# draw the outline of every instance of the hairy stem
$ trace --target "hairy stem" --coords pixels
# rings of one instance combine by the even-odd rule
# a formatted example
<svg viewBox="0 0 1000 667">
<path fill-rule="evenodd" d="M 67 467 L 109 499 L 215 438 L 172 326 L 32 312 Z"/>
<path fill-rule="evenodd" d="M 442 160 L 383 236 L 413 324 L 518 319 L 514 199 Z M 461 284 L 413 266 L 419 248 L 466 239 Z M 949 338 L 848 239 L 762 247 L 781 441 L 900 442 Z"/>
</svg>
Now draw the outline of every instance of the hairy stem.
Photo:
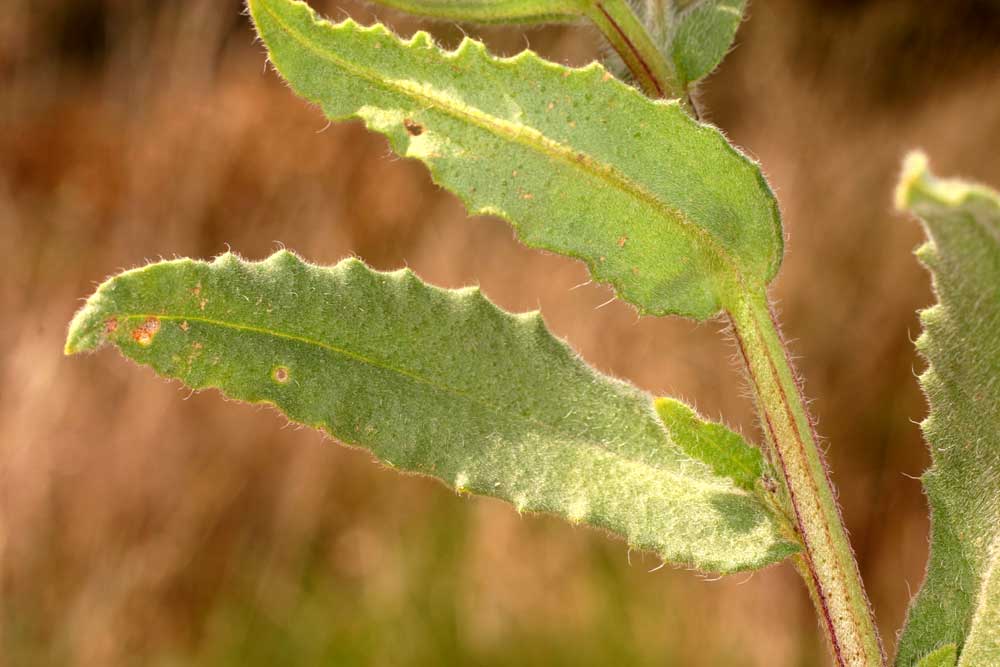
<svg viewBox="0 0 1000 667">
<path fill-rule="evenodd" d="M 672 65 L 662 54 L 626 0 L 596 0 L 586 5 L 585 13 L 615 49 L 647 95 L 654 98 L 677 98 L 690 111 L 687 94 Z"/>
<path fill-rule="evenodd" d="M 797 559 L 796 567 L 805 580 L 830 643 L 837 666 L 872 667 L 885 665 L 885 658 L 872 613 L 844 526 L 822 453 L 817 446 L 816 436 L 777 325 L 763 289 L 744 296 L 727 309 L 754 387 L 757 405 L 773 464 L 783 472 L 786 497 L 805 550 Z"/>
</svg>

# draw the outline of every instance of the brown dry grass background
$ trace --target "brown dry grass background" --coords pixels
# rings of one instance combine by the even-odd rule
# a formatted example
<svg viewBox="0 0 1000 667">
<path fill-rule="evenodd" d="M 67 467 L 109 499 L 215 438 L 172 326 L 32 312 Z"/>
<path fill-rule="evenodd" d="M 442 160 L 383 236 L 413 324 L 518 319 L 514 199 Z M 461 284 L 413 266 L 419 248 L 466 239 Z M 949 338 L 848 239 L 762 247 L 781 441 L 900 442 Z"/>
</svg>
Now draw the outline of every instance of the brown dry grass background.
<svg viewBox="0 0 1000 667">
<path fill-rule="evenodd" d="M 264 64 L 238 0 L 6 0 L 0 10 L 0 223 L 4 268 L 0 291 L 0 665 L 338 664 L 349 665 L 816 665 L 826 660 L 808 600 L 789 567 L 714 581 L 665 567 L 593 532 L 544 517 L 521 517 L 496 501 L 461 498 L 430 480 L 400 477 L 269 412 L 225 402 L 213 391 L 193 396 L 108 352 L 69 360 L 60 353 L 66 323 L 96 280 L 163 255 L 211 256 L 229 248 L 258 259 L 283 244 L 315 262 L 331 263 L 351 253 L 382 269 L 411 265 L 423 278 L 446 287 L 478 283 L 493 300 L 514 311 L 540 306 L 551 328 L 600 368 L 654 392 L 681 396 L 758 438 L 742 380 L 718 325 L 640 318 L 618 302 L 596 310 L 609 296 L 599 285 L 570 289 L 587 279 L 581 264 L 521 248 L 498 219 L 467 220 L 455 198 L 434 188 L 420 165 L 391 157 L 384 141 L 354 124 L 332 126 L 286 90 Z M 938 171 L 1000 184 L 1000 7 L 994 2 L 805 2 L 756 0 L 733 55 L 707 85 L 701 100 L 711 119 L 762 161 L 783 204 L 788 255 L 774 290 L 824 437 L 847 522 L 885 639 L 892 647 L 909 592 L 921 583 L 928 525 L 917 475 L 928 463 L 917 426 L 926 409 L 913 375 L 917 309 L 931 302 L 927 278 L 910 253 L 922 238 L 918 226 L 891 211 L 891 191 L 901 157 L 910 147 L 925 147 Z M 583 65 L 598 53 L 598 39 L 584 27 L 527 30 L 470 29 L 502 54 L 530 46 L 557 61 Z M 398 14 L 356 3 L 314 2 L 330 16 L 381 17 L 405 34 L 422 25 Z M 451 46 L 462 36 L 456 25 L 437 25 L 434 34 Z"/>
</svg>

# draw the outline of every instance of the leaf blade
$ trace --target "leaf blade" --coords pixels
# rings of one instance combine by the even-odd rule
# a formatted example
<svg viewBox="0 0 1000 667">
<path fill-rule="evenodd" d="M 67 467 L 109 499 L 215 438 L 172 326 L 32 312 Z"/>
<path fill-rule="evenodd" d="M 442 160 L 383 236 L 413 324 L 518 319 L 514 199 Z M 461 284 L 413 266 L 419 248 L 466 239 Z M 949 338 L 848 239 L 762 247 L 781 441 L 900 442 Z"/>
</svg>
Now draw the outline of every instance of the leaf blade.
<svg viewBox="0 0 1000 667">
<path fill-rule="evenodd" d="M 955 667 L 957 662 L 957 648 L 955 644 L 948 644 L 933 651 L 920 660 L 917 667 Z"/>
<path fill-rule="evenodd" d="M 920 380 L 931 409 L 922 427 L 932 455 L 932 466 L 922 477 L 931 509 L 931 555 L 925 582 L 911 606 L 901 640 L 897 665 L 912 665 L 922 655 L 947 642 L 956 644 L 960 665 L 984 665 L 1000 663 L 1000 571 L 1000 407 L 996 398 L 1000 393 L 1000 247 L 1000 196 L 995 192 L 959 181 L 939 180 L 929 173 L 925 156 L 916 153 L 908 158 L 897 194 L 897 207 L 912 212 L 922 221 L 929 240 L 916 253 L 931 272 L 938 304 L 920 313 L 924 330 L 916 345 L 929 364 Z"/>
<path fill-rule="evenodd" d="M 680 401 L 670 398 L 657 398 L 655 402 L 656 409 L 668 432 L 672 434 L 688 455 L 709 465 L 716 474 L 732 479 L 739 487 L 749 491 L 754 490 L 756 483 L 760 480 L 765 467 L 763 456 L 760 450 L 747 444 L 741 436 L 720 424 L 704 420 L 691 408 Z"/>
<path fill-rule="evenodd" d="M 671 40 L 669 51 L 678 73 L 689 87 L 715 70 L 730 50 L 743 17 L 747 0 L 703 0 L 685 9 L 678 15 L 676 28 Z"/>
<path fill-rule="evenodd" d="M 378 0 L 379 3 L 411 14 L 437 19 L 478 23 L 526 23 L 575 21 L 583 17 L 587 3 L 576 0 L 463 0 L 459 2 L 452 0 Z"/>
<path fill-rule="evenodd" d="M 797 551 L 760 500 L 684 454 L 659 423 L 649 397 L 630 386 L 595 373 L 546 330 L 538 314 L 510 315 L 496 308 L 475 290 L 442 290 L 425 285 L 410 272 L 378 273 L 351 259 L 326 269 L 306 264 L 290 253 L 280 252 L 263 262 L 245 262 L 226 254 L 211 264 L 180 259 L 126 272 L 104 283 L 74 319 L 67 340 L 67 353 L 93 350 L 110 341 L 126 356 L 194 389 L 217 388 L 233 399 L 272 404 L 294 421 L 319 428 L 341 441 L 368 449 L 389 466 L 436 477 L 455 489 L 503 498 L 524 511 L 550 512 L 616 533 L 638 548 L 655 551 L 669 561 L 712 571 L 729 572 L 765 566 Z"/>
<path fill-rule="evenodd" d="M 455 52 L 442 52 L 421 32 L 404 43 L 378 24 L 365 29 L 349 20 L 335 25 L 318 20 L 308 5 L 290 0 L 250 0 L 250 10 L 273 63 L 299 95 L 320 105 L 330 119 L 361 118 L 369 128 L 386 135 L 396 153 L 425 162 L 436 182 L 459 195 L 471 212 L 497 215 L 511 222 L 524 244 L 584 260 L 595 279 L 611 283 L 620 296 L 650 315 L 680 314 L 702 320 L 715 315 L 731 292 L 755 289 L 771 280 L 779 268 L 783 242 L 777 205 L 758 167 L 726 142 L 718 130 L 691 120 L 675 103 L 654 102 L 609 76 L 596 64 L 577 71 L 543 61 L 528 50 L 510 59 L 491 58 L 480 43 L 466 39 Z"/>
</svg>

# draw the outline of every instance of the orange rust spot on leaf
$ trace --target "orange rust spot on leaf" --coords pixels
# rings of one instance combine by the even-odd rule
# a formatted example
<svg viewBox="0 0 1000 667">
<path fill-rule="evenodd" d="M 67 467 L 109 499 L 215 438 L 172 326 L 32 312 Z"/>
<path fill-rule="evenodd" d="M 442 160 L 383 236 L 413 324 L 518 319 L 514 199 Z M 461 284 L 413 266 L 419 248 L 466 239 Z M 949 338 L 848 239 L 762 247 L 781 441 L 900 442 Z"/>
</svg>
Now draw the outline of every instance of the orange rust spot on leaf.
<svg viewBox="0 0 1000 667">
<path fill-rule="evenodd" d="M 142 325 L 132 330 L 131 334 L 133 339 L 141 346 L 148 347 L 152 343 L 155 336 L 160 328 L 160 319 L 153 317 L 149 317 Z"/>
<path fill-rule="evenodd" d="M 405 118 L 403 122 L 404 127 L 408 133 L 412 136 L 420 136 L 424 131 L 424 127 L 410 118 Z"/>
<path fill-rule="evenodd" d="M 609 72 L 607 71 L 606 70 L 602 76 L 602 80 L 605 81 L 611 80 L 614 76 Z"/>
<path fill-rule="evenodd" d="M 627 241 L 627 236 L 624 235 L 619 238 L 617 243 L 619 247 L 624 247 Z"/>
<path fill-rule="evenodd" d="M 112 317 L 105 321 L 105 334 L 109 334 L 113 333 L 117 330 L 118 326 L 118 321 L 116 317 Z"/>
<path fill-rule="evenodd" d="M 533 199 L 533 194 L 529 193 L 524 193 L 521 198 L 525 200 L 529 200 Z"/>
</svg>

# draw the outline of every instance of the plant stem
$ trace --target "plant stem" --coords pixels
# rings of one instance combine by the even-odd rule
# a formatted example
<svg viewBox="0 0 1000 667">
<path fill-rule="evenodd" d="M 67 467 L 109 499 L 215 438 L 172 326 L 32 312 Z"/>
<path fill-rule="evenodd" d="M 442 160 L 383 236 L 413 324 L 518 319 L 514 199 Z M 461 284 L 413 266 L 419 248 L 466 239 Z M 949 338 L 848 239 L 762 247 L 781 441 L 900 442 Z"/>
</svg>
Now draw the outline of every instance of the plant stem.
<svg viewBox="0 0 1000 667">
<path fill-rule="evenodd" d="M 653 98 L 678 98 L 688 111 L 690 111 L 687 94 L 672 65 L 662 54 L 626 0 L 595 0 L 586 4 L 584 11 L 586 15 L 601 31 L 612 46 L 618 53 L 644 91 Z"/>
<path fill-rule="evenodd" d="M 837 666 L 873 667 L 886 665 L 886 661 L 874 619 L 844 526 L 825 462 L 777 324 L 768 304 L 765 290 L 745 294 L 727 309 L 754 387 L 758 410 L 773 464 L 783 472 L 786 497 L 805 550 L 797 559 L 796 566 L 806 582 L 832 649 Z"/>
</svg>

